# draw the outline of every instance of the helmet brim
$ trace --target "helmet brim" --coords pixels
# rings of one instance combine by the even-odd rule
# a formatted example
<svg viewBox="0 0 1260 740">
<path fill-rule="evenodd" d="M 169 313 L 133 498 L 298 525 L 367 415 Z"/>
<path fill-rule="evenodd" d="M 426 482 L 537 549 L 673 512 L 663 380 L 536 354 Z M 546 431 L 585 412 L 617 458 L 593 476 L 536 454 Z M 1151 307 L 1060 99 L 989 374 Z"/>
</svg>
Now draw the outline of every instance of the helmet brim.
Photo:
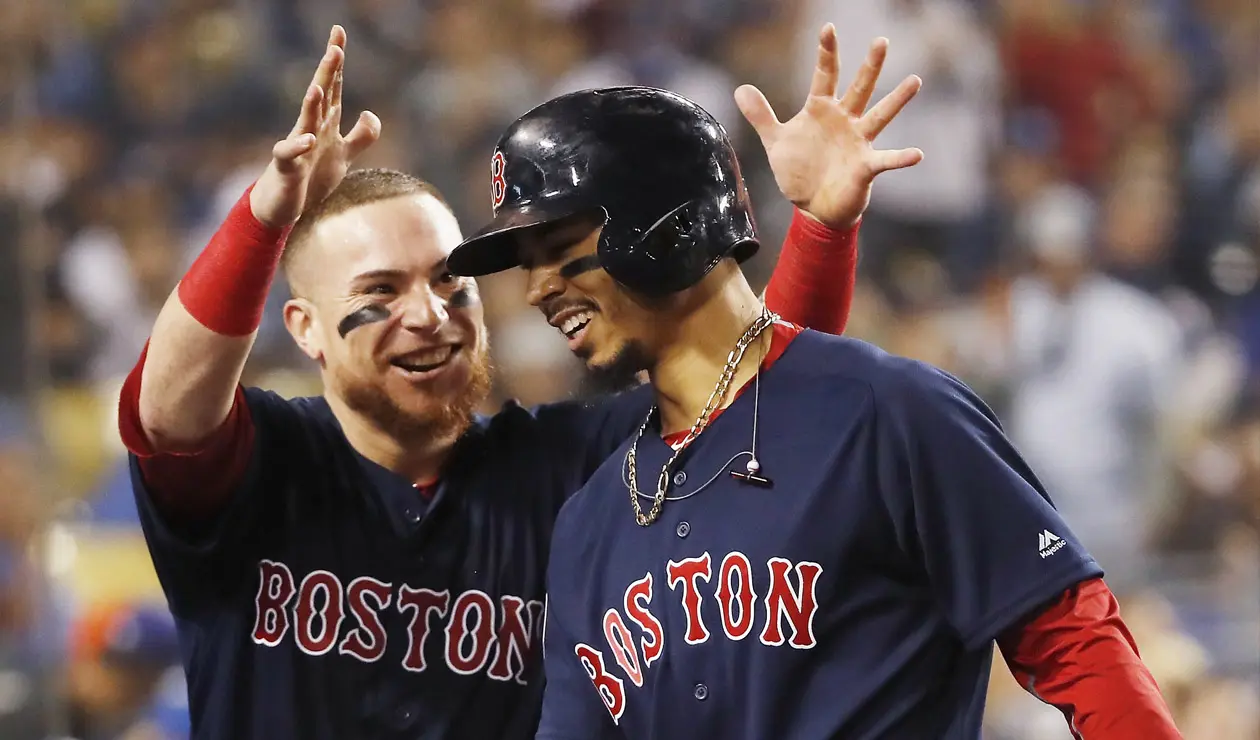
<svg viewBox="0 0 1260 740">
<path fill-rule="evenodd" d="M 517 209 L 504 209 L 487 225 L 465 240 L 452 251 L 447 260 L 447 268 L 457 276 L 476 277 L 497 273 L 520 266 L 521 262 L 518 240 L 524 234 L 533 229 L 549 225 L 576 215 L 581 211 L 568 207 L 557 207 L 536 206 Z"/>
</svg>

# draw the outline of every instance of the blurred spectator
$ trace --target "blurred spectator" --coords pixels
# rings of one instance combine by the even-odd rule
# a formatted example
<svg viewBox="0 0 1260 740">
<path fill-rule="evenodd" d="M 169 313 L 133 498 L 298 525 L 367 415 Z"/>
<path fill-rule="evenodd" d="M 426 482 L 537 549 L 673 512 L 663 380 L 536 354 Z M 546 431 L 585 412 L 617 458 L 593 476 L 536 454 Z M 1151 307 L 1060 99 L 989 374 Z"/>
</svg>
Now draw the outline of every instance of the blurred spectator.
<svg viewBox="0 0 1260 740">
<path fill-rule="evenodd" d="M 56 621 L 45 600 L 50 596 L 44 591 L 37 565 L 31 557 L 38 529 L 38 497 L 35 469 L 31 463 L 32 447 L 28 442 L 29 429 L 22 408 L 6 399 L 0 406 L 0 738 L 41 737 L 49 728 L 50 719 L 55 716 L 56 702 L 52 689 L 59 654 Z"/>
<path fill-rule="evenodd" d="M 888 173 L 880 182 L 864 220 L 863 236 L 867 261 L 886 280 L 889 257 L 909 249 L 926 251 L 949 268 L 954 278 L 970 288 L 984 265 L 990 245 L 980 238 L 979 223 L 989 197 L 989 158 L 1001 136 L 1000 102 L 1002 77 L 994 33 L 982 21 L 974 5 L 963 0 L 813 0 L 806 2 L 797 38 L 796 88 L 806 90 L 813 70 L 817 33 L 823 22 L 835 21 L 845 81 L 858 70 L 874 37 L 890 38 L 889 52 L 873 100 L 879 99 L 912 73 L 923 78 L 923 90 L 881 136 L 881 146 L 892 148 L 916 146 L 924 150 L 924 162 L 908 171 Z"/>
<path fill-rule="evenodd" d="M 1114 586 L 1131 584 L 1142 568 L 1142 547 L 1146 539 L 1144 515 L 1159 503 L 1161 461 L 1158 434 L 1164 408 L 1180 372 L 1182 335 L 1170 312 L 1155 299 L 1096 270 L 1096 206 L 1084 191 L 1062 183 L 1042 190 L 1018 217 L 1017 237 L 1026 250 L 1033 270 L 1010 283 L 1005 304 L 992 305 L 1000 316 L 983 331 L 966 335 L 962 357 L 987 357 L 1004 346 L 1001 371 L 1008 385 L 1007 429 L 1067 520 L 1100 562 Z M 980 370 L 993 376 L 993 366 Z"/>
<path fill-rule="evenodd" d="M 119 740 L 188 740 L 191 736 L 191 726 L 187 698 L 187 687 L 182 667 L 172 667 L 164 673 L 157 690 L 149 706 L 142 714 L 138 722 L 130 727 L 120 736 Z"/>
<path fill-rule="evenodd" d="M 180 656 L 173 620 L 164 608 L 121 604 L 106 604 L 92 607 L 76 621 L 72 636 L 72 647 L 66 682 L 70 735 L 77 740 L 113 740 L 146 717 L 158 696 L 162 679 L 179 666 Z"/>
<path fill-rule="evenodd" d="M 1007 102 L 1014 107 L 1044 110 L 1053 117 L 1058 133 L 1058 152 L 1065 176 L 1085 187 L 1097 185 L 1113 147 L 1151 115 L 1151 90 L 1115 29 L 1107 24 L 1102 5 L 1076 2 L 1042 2 L 1038 0 L 1005 0 L 998 4 L 1002 54 L 1008 82 Z"/>
<path fill-rule="evenodd" d="M 732 94 L 737 84 L 725 70 L 710 61 L 689 53 L 691 46 L 677 43 L 686 41 L 692 27 L 681 22 L 687 4 L 660 0 L 651 0 L 640 3 L 610 3 L 606 9 L 599 6 L 587 10 L 586 22 L 597 43 L 589 45 L 590 57 L 580 60 L 545 89 L 536 102 L 569 92 L 590 88 L 631 84 L 670 89 L 695 101 L 711 113 L 737 140 L 742 130 L 742 118 L 735 106 Z M 709 3 L 714 12 L 703 19 L 705 23 L 725 24 L 723 4 Z"/>
</svg>

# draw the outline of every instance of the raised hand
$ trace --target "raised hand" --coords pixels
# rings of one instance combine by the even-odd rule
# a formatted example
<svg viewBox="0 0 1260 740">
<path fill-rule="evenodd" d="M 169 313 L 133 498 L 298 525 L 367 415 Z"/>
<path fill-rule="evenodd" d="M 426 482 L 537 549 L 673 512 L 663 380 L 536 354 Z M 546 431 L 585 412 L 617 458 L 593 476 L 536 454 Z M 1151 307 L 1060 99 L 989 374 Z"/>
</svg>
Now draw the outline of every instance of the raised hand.
<svg viewBox="0 0 1260 740">
<path fill-rule="evenodd" d="M 379 117 L 365 110 L 347 135 L 341 134 L 343 75 L 346 35 L 341 25 L 331 29 L 328 45 L 303 99 L 300 113 L 289 135 L 274 145 L 272 160 L 250 194 L 250 203 L 254 216 L 269 226 L 286 226 L 295 223 L 304 210 L 322 201 L 341 182 L 354 159 L 379 139 L 381 130 Z"/>
<path fill-rule="evenodd" d="M 735 91 L 735 101 L 764 144 L 771 169 L 783 194 L 801 210 L 832 228 L 851 228 L 869 205 L 873 179 L 882 172 L 913 166 L 924 158 L 921 149 L 876 150 L 872 142 L 920 90 L 923 80 L 912 74 L 867 112 L 888 48 L 888 39 L 876 38 L 851 85 L 840 99 L 836 97 L 840 69 L 835 28 L 829 22 L 820 32 L 817 64 L 804 108 L 786 122 L 780 122 L 764 95 L 752 85 L 743 85 Z"/>
</svg>

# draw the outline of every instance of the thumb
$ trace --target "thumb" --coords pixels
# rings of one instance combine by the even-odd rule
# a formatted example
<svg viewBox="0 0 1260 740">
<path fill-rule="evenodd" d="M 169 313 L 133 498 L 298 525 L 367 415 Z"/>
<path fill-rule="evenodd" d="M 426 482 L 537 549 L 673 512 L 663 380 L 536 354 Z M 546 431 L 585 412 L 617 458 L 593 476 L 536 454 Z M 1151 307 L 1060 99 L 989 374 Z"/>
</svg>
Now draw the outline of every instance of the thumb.
<svg viewBox="0 0 1260 740">
<path fill-rule="evenodd" d="M 777 127 L 781 125 L 767 99 L 759 89 L 751 85 L 741 85 L 734 93 L 735 102 L 745 118 L 764 142 L 768 141 L 773 135 Z"/>
<path fill-rule="evenodd" d="M 871 169 L 875 175 L 888 171 L 906 168 L 916 165 L 924 159 L 923 151 L 915 147 L 897 150 L 880 150 L 875 152 L 871 160 Z"/>
<path fill-rule="evenodd" d="M 353 160 L 380 138 L 381 132 L 381 121 L 375 114 L 369 111 L 363 111 L 356 124 L 344 139 L 347 150 L 347 158 Z"/>
</svg>

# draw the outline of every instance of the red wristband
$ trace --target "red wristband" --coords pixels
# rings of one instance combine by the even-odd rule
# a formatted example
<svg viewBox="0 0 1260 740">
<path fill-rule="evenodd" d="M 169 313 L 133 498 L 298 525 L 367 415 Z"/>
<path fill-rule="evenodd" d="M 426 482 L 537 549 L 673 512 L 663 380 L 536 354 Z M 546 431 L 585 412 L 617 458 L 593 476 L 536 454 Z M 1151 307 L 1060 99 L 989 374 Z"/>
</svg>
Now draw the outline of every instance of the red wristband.
<svg viewBox="0 0 1260 740">
<path fill-rule="evenodd" d="M 766 304 L 785 317 L 791 316 L 794 323 L 837 335 L 843 334 L 848 319 L 854 288 L 858 253 L 857 238 L 860 222 L 847 230 L 835 230 L 813 219 L 796 209 L 779 261 L 766 289 Z"/>
<path fill-rule="evenodd" d="M 255 332 L 260 325 L 267 297 L 291 227 L 274 228 L 264 225 L 254 217 L 250 204 L 251 185 L 233 207 L 221 226 L 179 284 L 178 295 L 183 306 L 198 322 L 215 333 L 227 336 L 247 336 Z"/>
</svg>

